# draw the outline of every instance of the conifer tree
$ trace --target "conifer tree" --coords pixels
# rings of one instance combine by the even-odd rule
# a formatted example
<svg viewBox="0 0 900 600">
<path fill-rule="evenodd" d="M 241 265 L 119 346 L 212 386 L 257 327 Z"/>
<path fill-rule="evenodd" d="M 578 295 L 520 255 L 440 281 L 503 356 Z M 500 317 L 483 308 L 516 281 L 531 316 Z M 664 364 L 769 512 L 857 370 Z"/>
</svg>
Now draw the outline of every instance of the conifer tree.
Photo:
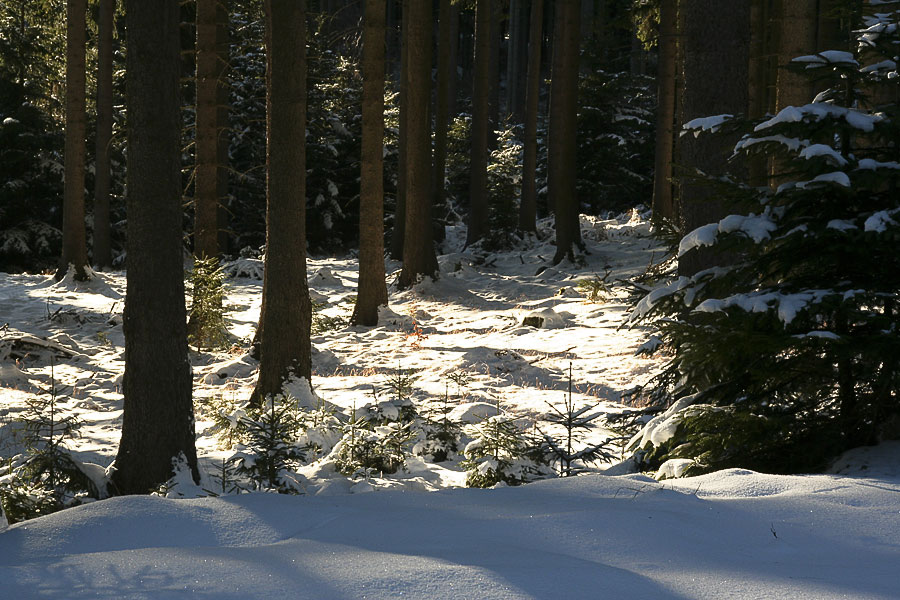
<svg viewBox="0 0 900 600">
<path fill-rule="evenodd" d="M 900 230 L 900 151 L 894 141 L 900 138 L 900 83 L 895 60 L 900 8 L 881 5 L 861 23 L 857 52 L 826 51 L 794 58 L 789 69 L 832 84 L 808 103 L 786 107 L 773 116 L 746 124 L 729 118 L 700 119 L 685 125 L 694 131 L 740 129 L 746 132 L 734 149 L 740 154 L 772 154 L 796 176 L 772 191 L 736 186 L 719 188 L 724 192 L 742 196 L 752 212 L 734 214 L 690 232 L 681 242 L 679 255 L 706 245 L 735 258 L 728 266 L 710 268 L 672 281 L 652 291 L 638 305 L 634 318 L 656 317 L 663 341 L 675 354 L 651 391 L 662 401 L 675 404 L 650 429 L 664 422 L 672 437 L 641 434 L 631 445 L 642 450 L 645 467 L 654 467 L 667 458 L 694 458 L 689 474 L 733 466 L 779 472 L 794 472 L 824 467 L 828 459 L 847 448 L 878 441 L 882 423 L 900 414 L 900 313 L 900 260 L 895 249 Z M 890 90 L 888 103 L 873 104 L 859 90 Z"/>
</svg>

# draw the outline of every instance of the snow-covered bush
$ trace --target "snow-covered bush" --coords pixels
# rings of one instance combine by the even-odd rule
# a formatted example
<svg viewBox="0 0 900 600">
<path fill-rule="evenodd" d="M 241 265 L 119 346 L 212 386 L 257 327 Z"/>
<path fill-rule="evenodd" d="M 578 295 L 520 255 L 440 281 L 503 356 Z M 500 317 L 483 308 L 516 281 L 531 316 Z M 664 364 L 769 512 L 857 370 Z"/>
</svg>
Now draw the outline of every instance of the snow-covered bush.
<svg viewBox="0 0 900 600">
<path fill-rule="evenodd" d="M 189 275 L 191 298 L 190 319 L 188 325 L 188 342 L 200 349 L 216 349 L 225 347 L 228 342 L 228 332 L 224 317 L 224 273 L 218 264 L 218 259 L 214 257 L 205 259 L 195 258 L 193 269 Z"/>
<path fill-rule="evenodd" d="M 900 412 L 900 311 L 900 254 L 896 251 L 900 233 L 900 107 L 897 102 L 900 85 L 896 60 L 898 9 L 885 5 L 864 20 L 855 53 L 828 51 L 795 59 L 790 67 L 832 85 L 807 105 L 786 107 L 775 115 L 750 124 L 734 150 L 739 157 L 757 153 L 776 157 L 782 183 L 774 190 L 737 187 L 752 212 L 732 215 L 692 231 L 681 240 L 679 256 L 705 245 L 728 259 L 727 264 L 673 279 L 653 289 L 636 307 L 633 320 L 655 320 L 662 343 L 674 353 L 652 391 L 666 403 L 688 399 L 671 418 L 668 434 L 655 441 L 643 435 L 631 445 L 643 453 L 643 468 L 655 469 L 668 458 L 696 458 L 685 475 L 733 466 L 786 473 L 819 468 L 845 448 L 877 442 L 883 422 Z M 721 128 L 741 127 L 738 121 L 719 119 Z M 705 122 L 686 125 L 707 128 Z"/>
<path fill-rule="evenodd" d="M 491 487 L 501 482 L 508 485 L 518 485 L 552 474 L 542 446 L 518 427 L 513 418 L 507 415 L 496 415 L 487 418 L 482 422 L 467 429 L 467 433 L 474 439 L 466 445 L 464 452 L 466 459 L 459 464 L 467 473 L 466 486 L 484 488 Z"/>
<path fill-rule="evenodd" d="M 412 423 L 395 421 L 373 426 L 362 417 L 347 426 L 344 436 L 335 448 L 335 464 L 338 471 L 349 476 L 367 476 L 375 474 L 388 474 L 395 473 L 403 467 L 411 445 L 417 434 L 412 431 Z"/>
</svg>

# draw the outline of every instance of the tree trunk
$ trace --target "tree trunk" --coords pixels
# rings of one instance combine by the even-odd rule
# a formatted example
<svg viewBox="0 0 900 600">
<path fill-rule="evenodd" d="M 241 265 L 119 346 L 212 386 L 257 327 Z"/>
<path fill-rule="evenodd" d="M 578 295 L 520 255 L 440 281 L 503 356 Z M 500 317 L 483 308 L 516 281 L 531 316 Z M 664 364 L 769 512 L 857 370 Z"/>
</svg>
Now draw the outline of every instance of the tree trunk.
<svg viewBox="0 0 900 600">
<path fill-rule="evenodd" d="M 474 73 L 474 86 L 472 103 L 469 212 L 466 246 L 470 245 L 483 238 L 486 232 L 488 219 L 487 170 L 488 157 L 489 123 L 490 64 L 491 0 L 477 0 L 476 7 Z"/>
<path fill-rule="evenodd" d="M 524 73 L 527 59 L 528 19 L 525 0 L 510 0 L 509 9 L 509 39 L 507 59 L 507 111 L 514 123 L 524 123 L 525 90 L 526 84 Z"/>
<path fill-rule="evenodd" d="M 577 88 L 578 84 L 580 17 L 580 0 L 557 0 L 554 34 L 553 65 L 551 91 L 548 169 L 549 179 L 548 183 L 549 199 L 555 213 L 556 249 L 552 264 L 557 264 L 567 257 L 574 262 L 574 246 L 582 246 L 580 234 L 579 205 L 576 189 Z"/>
<path fill-rule="evenodd" d="M 409 106 L 408 99 L 408 35 L 410 0 L 403 0 L 401 11 L 401 54 L 400 61 L 399 120 L 397 186 L 391 244 L 391 258 L 402 261 L 405 238 L 407 191 L 407 138 L 407 118 Z"/>
<path fill-rule="evenodd" d="M 86 0 L 67 0 L 66 31 L 66 84 L 64 169 L 65 175 L 63 217 L 63 242 L 62 253 L 56 279 L 60 280 L 65 276 L 70 264 L 75 268 L 75 280 L 83 281 L 89 279 L 85 222 L 85 138 L 86 124 L 85 91 Z"/>
<path fill-rule="evenodd" d="M 460 61 L 459 54 L 460 22 L 460 8 L 458 3 L 451 2 L 450 11 L 450 26 L 451 30 L 450 35 L 449 51 L 450 57 L 450 66 L 447 97 L 448 95 L 448 113 L 450 122 L 455 118 L 458 113 L 457 106 L 457 97 L 459 86 L 458 84 L 459 76 L 458 70 Z"/>
<path fill-rule="evenodd" d="M 779 69 L 777 79 L 776 110 L 780 110 L 787 106 L 803 106 L 812 100 L 812 85 L 809 79 L 801 74 L 793 73 L 784 68 L 795 57 L 816 52 L 817 38 L 818 0 L 781 0 L 780 25 L 778 56 Z"/>
<path fill-rule="evenodd" d="M 433 197 L 433 207 L 440 211 L 446 211 L 445 179 L 446 175 L 447 135 L 449 123 L 449 102 L 450 80 L 452 76 L 453 61 L 450 52 L 452 44 L 451 39 L 452 30 L 451 23 L 451 0 L 439 0 L 439 31 L 437 73 L 437 83 L 435 107 L 434 152 Z M 436 239 L 442 242 L 444 238 L 444 214 L 437 216 L 435 226 Z"/>
<path fill-rule="evenodd" d="M 260 362 L 259 377 L 250 401 L 259 406 L 265 397 L 282 393 L 284 382 L 292 375 L 311 381 L 311 345 L 310 341 L 311 309 L 306 272 L 305 199 L 305 136 L 306 116 L 305 3 L 292 0 L 265 0 L 267 71 L 267 179 L 266 246 L 262 304 L 258 335 Z"/>
<path fill-rule="evenodd" d="M 531 5 L 526 92 L 523 165 L 522 198 L 520 206 L 519 225 L 520 230 L 528 232 L 536 232 L 536 175 L 537 153 L 537 128 L 541 75 L 541 58 L 543 14 L 543 0 L 532 0 Z"/>
<path fill-rule="evenodd" d="M 217 100 L 216 104 L 217 114 L 217 210 L 218 250 L 220 254 L 228 254 L 230 240 L 229 231 L 230 212 L 229 201 L 229 154 L 230 138 L 229 131 L 230 88 L 228 80 L 230 59 L 230 42 L 229 27 L 230 17 L 229 0 L 218 0 L 216 22 L 217 81 Z"/>
<path fill-rule="evenodd" d="M 110 190 L 111 182 L 110 159 L 110 142 L 112 137 L 113 119 L 113 95 L 112 90 L 113 76 L 112 61 L 113 21 L 116 0 L 100 0 L 98 11 L 98 62 L 97 85 L 97 127 L 95 151 L 96 158 L 95 171 L 93 245 L 93 263 L 100 269 L 112 266 L 110 219 Z"/>
<path fill-rule="evenodd" d="M 388 298 L 385 280 L 383 237 L 383 162 L 385 51 L 385 13 L 383 0 L 366 0 L 363 27 L 362 71 L 363 77 L 361 164 L 359 274 L 357 299 L 351 321 L 355 325 L 375 326 L 378 321 L 378 306 L 387 306 Z"/>
<path fill-rule="evenodd" d="M 726 12 L 716 0 L 693 0 L 682 5 L 683 43 L 682 62 L 683 85 L 682 112 L 683 123 L 699 117 L 724 114 L 742 115 L 747 109 L 748 103 L 750 21 L 750 0 L 733 0 Z M 727 162 L 738 136 L 719 135 L 686 135 L 679 138 L 679 162 L 685 168 L 680 186 L 680 212 L 683 231 L 687 233 L 705 224 L 717 221 L 727 215 L 728 207 L 716 194 L 709 182 L 695 179 L 696 168 L 713 177 L 729 174 L 740 180 L 746 180 L 745 165 Z M 717 257 L 705 249 L 684 254 L 679 261 L 679 272 L 688 275 L 722 262 L 725 257 Z"/>
<path fill-rule="evenodd" d="M 122 435 L 112 479 L 116 494 L 146 494 L 173 476 L 173 462 L 183 459 L 198 482 L 191 388 L 191 371 L 187 351 L 182 253 L 180 67 L 179 4 L 161 0 L 127 0 L 127 77 L 126 94 L 128 122 L 127 177 L 127 286 L 123 325 L 125 340 L 124 405 Z"/>
<path fill-rule="evenodd" d="M 406 223 L 403 256 L 403 266 L 398 283 L 400 287 L 408 287 L 415 284 L 421 276 L 437 277 L 438 266 L 433 244 L 431 199 L 432 195 L 431 176 L 432 171 L 429 111 L 431 91 L 432 2 L 422 0 L 413 0 L 409 2 L 408 53 L 407 62 L 408 68 L 406 81 L 408 106 L 407 124 L 407 180 Z"/>
<path fill-rule="evenodd" d="M 770 102 L 768 81 L 770 68 L 770 56 L 774 50 L 770 22 L 769 6 L 772 0 L 751 0 L 750 13 L 750 35 L 748 89 L 748 117 L 755 119 L 763 117 L 769 111 L 770 107 L 774 108 L 774 102 Z M 767 175 L 767 158 L 762 155 L 755 155 L 748 158 L 749 185 L 757 187 L 766 185 Z"/>
<path fill-rule="evenodd" d="M 194 210 L 194 255 L 199 258 L 212 258 L 218 256 L 218 127 L 217 119 L 219 60 L 217 49 L 217 5 L 220 0 L 196 0 L 196 79 L 195 179 Z"/>
<path fill-rule="evenodd" d="M 489 0 L 491 13 L 489 31 L 490 29 L 489 80 L 489 101 L 488 117 L 489 121 L 488 138 L 488 149 L 492 151 L 497 148 L 497 135 L 496 131 L 500 126 L 500 52 L 502 33 L 501 27 L 502 19 L 501 0 Z"/>
<path fill-rule="evenodd" d="M 666 220 L 673 221 L 675 217 L 671 178 L 674 142 L 677 19 L 676 0 L 660 0 L 660 13 L 658 75 L 658 98 L 653 200 L 653 218 L 657 223 Z"/>
</svg>

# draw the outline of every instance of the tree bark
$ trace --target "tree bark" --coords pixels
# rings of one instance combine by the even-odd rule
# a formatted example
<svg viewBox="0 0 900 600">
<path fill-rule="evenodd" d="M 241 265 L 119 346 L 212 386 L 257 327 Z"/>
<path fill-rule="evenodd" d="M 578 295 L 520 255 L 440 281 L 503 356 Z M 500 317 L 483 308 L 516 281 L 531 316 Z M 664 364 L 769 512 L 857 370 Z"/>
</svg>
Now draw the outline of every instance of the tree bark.
<svg viewBox="0 0 900 600">
<path fill-rule="evenodd" d="M 174 460 L 184 460 L 198 482 L 191 389 L 191 371 L 187 351 L 182 253 L 180 68 L 179 5 L 165 0 L 126 0 L 127 41 L 127 72 L 126 93 L 128 121 L 127 183 L 127 288 L 124 312 L 125 366 L 123 381 L 124 405 L 122 435 L 112 478 L 115 493 L 144 495 L 172 477 Z"/>
<path fill-rule="evenodd" d="M 196 103 L 194 225 L 194 255 L 198 258 L 212 258 L 218 256 L 218 120 L 218 77 L 220 70 L 218 66 L 219 59 L 217 51 L 217 5 L 219 0 L 196 0 Z"/>
<path fill-rule="evenodd" d="M 724 114 L 740 115 L 747 110 L 748 97 L 750 25 L 750 0 L 733 0 L 726 12 L 716 0 L 693 0 L 681 6 L 683 30 L 682 72 L 683 76 L 682 117 L 683 124 L 695 118 Z M 746 178 L 745 165 L 727 161 L 738 136 L 720 135 L 681 136 L 678 143 L 679 161 L 683 168 L 680 186 L 680 216 L 684 233 L 725 217 L 729 208 L 716 194 L 709 182 L 695 179 L 695 168 L 712 177 L 731 175 L 740 181 Z M 679 273 L 688 275 L 722 262 L 726 257 L 718 257 L 705 249 L 684 254 L 679 261 Z"/>
<path fill-rule="evenodd" d="M 525 74 L 528 55 L 527 51 L 529 22 L 527 9 L 527 3 L 523 0 L 510 0 L 509 9 L 509 39 L 507 59 L 507 111 L 514 123 L 523 123 L 525 110 L 526 82 Z"/>
<path fill-rule="evenodd" d="M 675 216 L 672 188 L 672 168 L 674 141 L 677 22 L 676 0 L 660 0 L 660 11 L 658 77 L 658 96 L 653 201 L 652 201 L 654 221 L 659 222 L 666 220 L 673 221 Z"/>
<path fill-rule="evenodd" d="M 86 0 L 67 0 L 66 31 L 66 89 L 64 171 L 65 175 L 63 217 L 63 247 L 56 279 L 60 280 L 65 276 L 71 264 L 75 270 L 75 279 L 81 281 L 89 279 L 85 221 L 85 161 L 86 133 L 85 84 Z"/>
<path fill-rule="evenodd" d="M 375 326 L 378 322 L 378 307 L 389 304 L 385 280 L 383 229 L 383 151 L 384 117 L 385 27 L 385 4 L 383 0 L 366 0 L 363 27 L 362 71 L 363 77 L 361 163 L 359 272 L 357 300 L 350 322 L 356 325 Z"/>
<path fill-rule="evenodd" d="M 795 57 L 816 52 L 818 13 L 818 0 L 781 0 L 780 24 L 778 56 L 779 69 L 777 79 L 776 110 L 780 110 L 787 106 L 803 106 L 812 100 L 812 85 L 809 79 L 801 74 L 793 73 L 784 68 Z"/>
<path fill-rule="evenodd" d="M 446 202 L 445 186 L 447 147 L 447 134 L 449 123 L 449 108 L 450 100 L 449 95 L 453 64 L 450 52 L 452 44 L 451 39 L 452 30 L 451 23 L 451 0 L 439 0 L 439 30 L 436 95 L 435 106 L 434 145 L 433 206 L 439 210 L 443 210 Z M 438 241 L 444 240 L 444 224 L 442 216 L 438 216 L 434 226 Z"/>
<path fill-rule="evenodd" d="M 220 254 L 228 254 L 230 241 L 229 230 L 230 213 L 229 204 L 229 157 L 230 135 L 229 121 L 230 101 L 230 88 L 228 80 L 230 60 L 230 36 L 229 31 L 230 15 L 229 0 L 218 0 L 216 18 L 217 87 L 216 91 L 217 129 L 217 210 L 218 250 Z"/>
<path fill-rule="evenodd" d="M 258 336 L 260 361 L 259 377 L 250 401 L 259 406 L 265 397 L 282 393 L 283 384 L 291 375 L 311 381 L 311 345 L 310 341 L 311 307 L 307 282 L 305 220 L 305 134 L 306 116 L 305 3 L 292 0 L 265 0 L 267 71 L 267 232 L 262 304 Z"/>
<path fill-rule="evenodd" d="M 431 90 L 432 2 L 423 0 L 411 0 L 409 4 L 407 75 L 406 79 L 408 108 L 406 122 L 408 130 L 407 139 L 407 175 L 406 222 L 403 255 L 403 266 L 398 283 L 400 287 L 408 287 L 415 284 L 421 276 L 437 277 L 438 266 L 433 243 L 431 200 L 432 196 L 431 175 L 432 171 L 429 111 Z"/>
<path fill-rule="evenodd" d="M 410 0 L 403 0 L 401 11 L 400 77 L 399 102 L 398 166 L 397 173 L 397 189 L 391 243 L 391 257 L 396 260 L 402 260 L 405 240 L 407 193 L 407 142 L 408 136 L 407 117 L 409 109 L 408 96 L 408 33 L 410 5 Z"/>
<path fill-rule="evenodd" d="M 574 248 L 582 245 L 580 234 L 579 205 L 576 189 L 576 175 L 577 97 L 580 25 L 580 0 L 557 0 L 554 31 L 553 68 L 552 74 L 549 133 L 548 180 L 549 200 L 555 212 L 556 248 L 553 264 L 557 264 L 567 257 L 574 262 Z"/>
<path fill-rule="evenodd" d="M 532 0 L 531 5 L 525 109 L 522 196 L 520 207 L 519 222 L 520 231 L 536 232 L 536 175 L 537 153 L 537 128 L 541 75 L 541 61 L 543 13 L 543 0 Z"/>
<path fill-rule="evenodd" d="M 97 85 L 97 129 L 95 147 L 96 162 L 95 169 L 93 248 L 93 263 L 100 269 L 112 266 L 110 214 L 110 192 L 111 182 L 110 159 L 110 146 L 113 124 L 113 95 L 112 91 L 113 77 L 112 60 L 113 20 L 115 8 L 115 0 L 100 0 L 98 11 L 98 62 Z"/>
<path fill-rule="evenodd" d="M 500 50 L 502 34 L 501 28 L 502 20 L 501 0 L 489 0 L 491 13 L 489 29 L 490 33 L 489 76 L 489 102 L 488 117 L 489 121 L 488 130 L 488 148 L 491 152 L 496 149 L 498 140 L 496 131 L 500 126 Z"/>
<path fill-rule="evenodd" d="M 491 0 L 477 0 L 476 7 L 474 72 L 474 86 L 472 102 L 469 213 L 466 246 L 471 245 L 484 237 L 487 227 L 488 215 L 487 172 L 489 136 L 489 111 L 491 38 L 490 34 L 492 17 Z"/>
</svg>

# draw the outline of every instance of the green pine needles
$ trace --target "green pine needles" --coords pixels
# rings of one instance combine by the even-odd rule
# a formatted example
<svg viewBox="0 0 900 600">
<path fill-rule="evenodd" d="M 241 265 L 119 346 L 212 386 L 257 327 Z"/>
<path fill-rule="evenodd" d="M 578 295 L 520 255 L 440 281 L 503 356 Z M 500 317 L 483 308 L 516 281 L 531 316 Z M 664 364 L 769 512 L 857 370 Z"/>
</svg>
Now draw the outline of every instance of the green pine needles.
<svg viewBox="0 0 900 600">
<path fill-rule="evenodd" d="M 196 257 L 190 279 L 192 294 L 188 335 L 189 343 L 200 349 L 220 349 L 228 346 L 228 333 L 224 318 L 224 274 L 216 258 L 201 259 Z"/>
<path fill-rule="evenodd" d="M 686 475 L 740 466 L 774 473 L 818 470 L 843 449 L 878 442 L 884 422 L 900 413 L 900 255 L 897 250 L 900 233 L 900 80 L 895 62 L 900 11 L 894 3 L 881 6 L 860 25 L 857 52 L 828 51 L 794 59 L 790 68 L 812 76 L 822 91 L 810 104 L 786 108 L 765 120 L 746 124 L 726 117 L 689 122 L 685 128 L 707 132 L 741 127 L 746 133 L 734 149 L 738 157 L 759 154 L 775 157 L 781 183 L 776 190 L 731 186 L 749 210 L 696 229 L 681 240 L 678 255 L 708 246 L 727 263 L 659 285 L 640 301 L 632 317 L 636 321 L 654 321 L 663 344 L 675 353 L 650 392 L 663 402 L 678 406 L 653 420 L 632 443 L 646 469 L 654 469 L 670 458 L 694 459 Z"/>
</svg>

